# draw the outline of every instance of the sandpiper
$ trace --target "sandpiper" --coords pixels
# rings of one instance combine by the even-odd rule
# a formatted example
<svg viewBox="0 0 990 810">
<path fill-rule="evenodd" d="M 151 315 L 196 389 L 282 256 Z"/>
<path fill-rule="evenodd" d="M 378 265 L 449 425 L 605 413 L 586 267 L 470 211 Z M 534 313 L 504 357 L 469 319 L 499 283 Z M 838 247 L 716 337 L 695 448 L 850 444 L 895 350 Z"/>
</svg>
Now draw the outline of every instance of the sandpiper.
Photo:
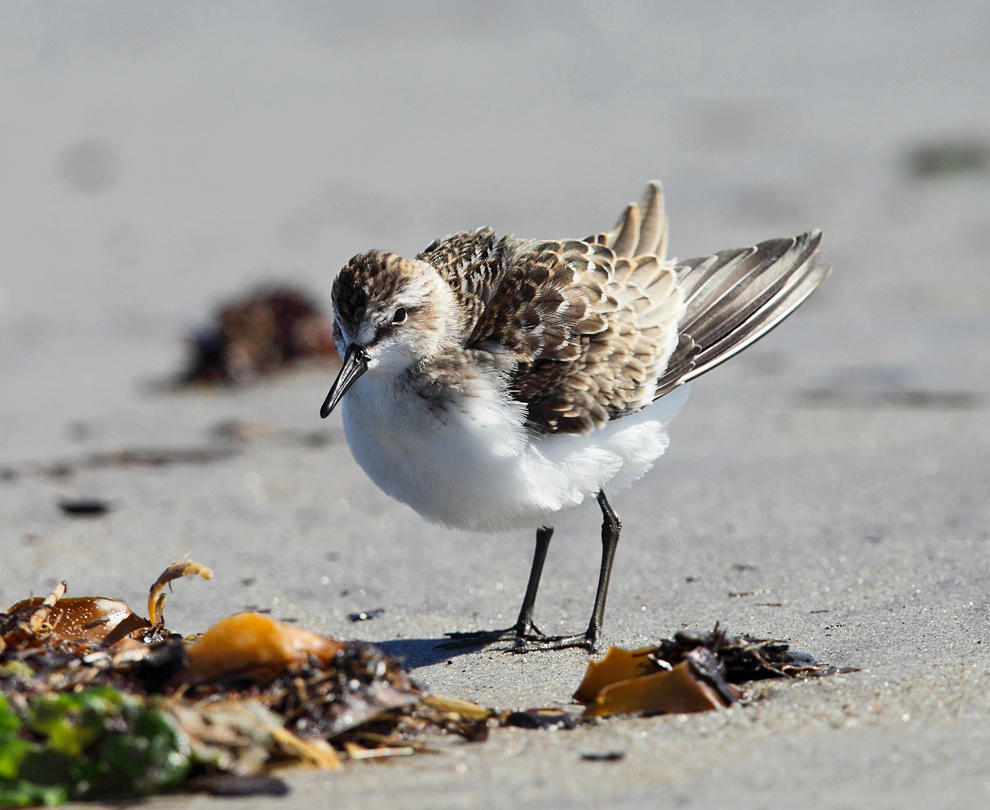
<svg viewBox="0 0 990 810">
<path fill-rule="evenodd" d="M 640 203 L 627 206 L 614 230 L 581 239 L 533 240 L 497 235 L 487 228 L 442 237 L 411 259 L 377 249 L 354 256 L 333 283 L 334 339 L 343 362 L 320 411 L 325 418 L 341 400 L 344 428 L 353 457 L 380 488 L 433 522 L 470 530 L 499 531 L 522 527 L 536 528 L 536 550 L 518 621 L 507 630 L 451 635 L 473 641 L 505 638 L 595 649 L 600 636 L 608 585 L 621 525 L 604 492 L 626 486 L 649 470 L 668 445 L 667 426 L 686 399 L 687 384 L 764 336 L 818 288 L 830 271 L 819 259 L 820 230 L 684 261 L 666 258 L 668 229 L 661 184 L 651 182 Z M 601 566 L 592 616 L 583 635 L 547 637 L 533 623 L 533 608 L 556 514 L 595 496 L 603 514 Z"/>
</svg>

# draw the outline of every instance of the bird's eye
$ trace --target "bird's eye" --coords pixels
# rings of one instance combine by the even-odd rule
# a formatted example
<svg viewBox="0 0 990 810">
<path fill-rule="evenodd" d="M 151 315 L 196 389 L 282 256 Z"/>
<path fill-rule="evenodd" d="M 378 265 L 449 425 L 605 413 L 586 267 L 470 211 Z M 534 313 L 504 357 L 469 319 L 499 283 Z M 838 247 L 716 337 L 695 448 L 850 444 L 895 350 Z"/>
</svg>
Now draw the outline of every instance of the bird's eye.
<svg viewBox="0 0 990 810">
<path fill-rule="evenodd" d="M 407 310 L 403 307 L 398 307 L 395 312 L 392 319 L 392 323 L 397 325 L 405 322 L 407 318 Z"/>
</svg>

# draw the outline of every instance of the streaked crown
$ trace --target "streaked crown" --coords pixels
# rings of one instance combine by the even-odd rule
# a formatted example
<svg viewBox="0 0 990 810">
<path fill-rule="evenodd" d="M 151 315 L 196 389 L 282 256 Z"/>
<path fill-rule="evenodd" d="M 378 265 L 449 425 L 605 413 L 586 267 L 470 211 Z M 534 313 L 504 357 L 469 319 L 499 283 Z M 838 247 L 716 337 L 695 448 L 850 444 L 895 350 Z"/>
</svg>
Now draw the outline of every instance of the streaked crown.
<svg viewBox="0 0 990 810">
<path fill-rule="evenodd" d="M 376 250 L 354 256 L 338 275 L 333 285 L 332 298 L 335 319 L 334 334 L 342 357 L 351 344 L 359 344 L 367 351 L 373 368 L 377 359 L 390 362 L 403 358 L 409 361 L 431 356 L 450 340 L 455 339 L 459 320 L 456 301 L 448 286 L 431 265 L 423 261 L 405 258 L 386 251 Z"/>
</svg>

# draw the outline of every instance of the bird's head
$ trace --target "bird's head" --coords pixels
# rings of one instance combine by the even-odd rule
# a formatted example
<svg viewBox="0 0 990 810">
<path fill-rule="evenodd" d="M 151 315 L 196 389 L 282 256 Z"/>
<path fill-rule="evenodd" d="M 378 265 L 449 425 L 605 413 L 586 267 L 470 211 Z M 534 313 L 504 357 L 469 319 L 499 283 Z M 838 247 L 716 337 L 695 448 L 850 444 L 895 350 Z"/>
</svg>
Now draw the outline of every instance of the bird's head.
<svg viewBox="0 0 990 810">
<path fill-rule="evenodd" d="M 457 303 L 449 286 L 428 262 L 405 258 L 383 251 L 372 251 L 353 257 L 337 276 L 332 291 L 334 318 L 333 334 L 337 350 L 343 360 L 341 369 L 321 409 L 321 416 L 326 417 L 358 378 L 367 373 L 397 375 L 422 360 L 431 358 L 454 341 L 460 327 Z"/>
</svg>

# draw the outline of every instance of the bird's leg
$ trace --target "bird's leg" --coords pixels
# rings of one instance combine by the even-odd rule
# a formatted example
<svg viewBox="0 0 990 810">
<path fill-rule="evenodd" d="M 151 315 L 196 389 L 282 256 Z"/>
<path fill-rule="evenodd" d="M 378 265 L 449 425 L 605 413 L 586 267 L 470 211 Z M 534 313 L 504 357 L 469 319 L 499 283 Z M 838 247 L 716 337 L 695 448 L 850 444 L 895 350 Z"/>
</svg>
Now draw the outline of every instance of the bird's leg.
<svg viewBox="0 0 990 810">
<path fill-rule="evenodd" d="M 603 515 L 601 535 L 602 539 L 602 554 L 598 586 L 591 619 L 585 633 L 569 636 L 543 637 L 539 640 L 547 643 L 546 649 L 561 649 L 577 647 L 583 648 L 593 653 L 597 651 L 597 644 L 601 631 L 606 599 L 614 557 L 621 530 L 621 521 L 608 502 L 604 492 L 600 490 L 596 496 Z"/>
<path fill-rule="evenodd" d="M 536 546 L 525 595 L 516 624 L 512 627 L 493 631 L 481 631 L 454 633 L 446 634 L 453 640 L 439 645 L 446 648 L 484 644 L 502 640 L 514 640 L 521 646 L 527 641 L 539 641 L 548 640 L 532 621 L 535 602 L 543 568 L 553 531 L 552 527 L 546 526 L 537 530 L 536 539 Z"/>
<path fill-rule="evenodd" d="M 601 631 L 606 600 L 614 558 L 621 531 L 621 521 L 609 503 L 602 489 L 598 491 L 597 498 L 603 517 L 601 533 L 602 543 L 602 553 L 598 585 L 591 619 L 585 633 L 571 636 L 545 636 L 532 622 L 532 613 L 539 581 L 553 528 L 545 527 L 537 532 L 537 546 L 526 594 L 516 625 L 505 630 L 471 633 L 448 634 L 454 641 L 440 646 L 466 646 L 473 643 L 483 643 L 514 638 L 517 642 L 513 652 L 526 652 L 535 648 L 526 646 L 527 641 L 542 642 L 544 646 L 535 649 L 558 649 L 581 647 L 595 653 Z"/>
<path fill-rule="evenodd" d="M 535 551 L 525 595 L 514 630 L 517 638 L 522 639 L 533 636 L 538 638 L 544 635 L 535 625 L 532 619 L 537 592 L 543 568 L 553 531 L 553 527 L 542 527 L 537 530 Z"/>
<path fill-rule="evenodd" d="M 595 650 L 602 626 L 604 610 L 614 557 L 621 531 L 621 521 L 608 502 L 603 490 L 599 490 L 597 499 L 603 515 L 602 532 L 602 555 L 599 579 L 593 611 L 588 628 L 584 636 L 590 650 Z"/>
<path fill-rule="evenodd" d="M 541 641 L 545 645 L 539 649 L 561 649 L 577 647 L 583 648 L 593 653 L 597 651 L 597 645 L 601 631 L 606 600 L 614 558 L 621 530 L 621 521 L 609 503 L 603 491 L 599 490 L 597 498 L 603 517 L 601 534 L 602 540 L 602 554 L 599 579 L 592 615 L 586 633 L 569 636 L 546 637 L 541 634 L 535 638 L 529 637 L 530 640 Z M 532 649 L 518 645 L 512 652 L 526 652 Z M 524 618 L 521 614 L 520 621 Z"/>
</svg>

